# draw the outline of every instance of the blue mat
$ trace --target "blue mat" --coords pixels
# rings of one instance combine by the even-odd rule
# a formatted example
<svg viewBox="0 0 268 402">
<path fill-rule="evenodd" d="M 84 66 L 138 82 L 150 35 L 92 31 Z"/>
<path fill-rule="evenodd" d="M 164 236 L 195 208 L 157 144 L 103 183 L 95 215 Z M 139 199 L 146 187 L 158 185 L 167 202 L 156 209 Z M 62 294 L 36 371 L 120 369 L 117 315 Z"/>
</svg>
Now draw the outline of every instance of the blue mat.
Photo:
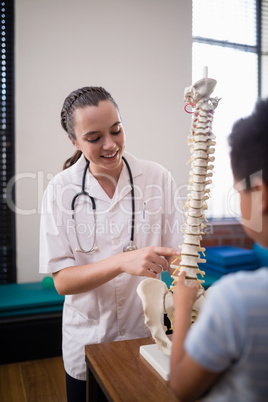
<svg viewBox="0 0 268 402">
<path fill-rule="evenodd" d="M 253 250 L 230 246 L 220 246 L 218 247 L 208 247 L 205 252 L 206 259 L 209 264 L 215 263 L 215 264 L 226 267 L 233 267 L 237 265 L 258 265 L 258 262 L 256 254 Z"/>
<path fill-rule="evenodd" d="M 248 264 L 228 266 L 224 266 L 211 263 L 211 264 L 207 262 L 208 263 L 203 264 L 202 267 L 204 271 L 208 274 L 214 275 L 217 276 L 221 276 L 226 274 L 235 272 L 243 270 L 244 271 L 252 271 L 257 269 L 258 268 L 258 264 Z"/>
</svg>

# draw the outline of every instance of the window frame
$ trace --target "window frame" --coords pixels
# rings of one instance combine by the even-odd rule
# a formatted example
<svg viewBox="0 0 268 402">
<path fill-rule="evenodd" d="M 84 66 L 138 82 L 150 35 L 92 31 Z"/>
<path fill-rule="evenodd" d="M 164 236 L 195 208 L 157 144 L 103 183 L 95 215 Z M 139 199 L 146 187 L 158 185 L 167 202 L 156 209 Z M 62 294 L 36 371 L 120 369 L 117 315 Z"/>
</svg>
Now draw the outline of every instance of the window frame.
<svg viewBox="0 0 268 402">
<path fill-rule="evenodd" d="M 221 40 L 198 36 L 192 36 L 192 43 L 202 43 L 212 45 L 232 48 L 241 50 L 247 52 L 252 52 L 257 54 L 258 64 L 258 96 L 261 96 L 262 91 L 261 88 L 262 62 L 262 35 L 263 13 L 263 3 L 265 3 L 265 0 L 256 0 L 256 46 Z"/>
<path fill-rule="evenodd" d="M 268 16 L 266 17 L 264 9 L 268 10 L 268 0 L 256 0 L 256 45 L 250 45 L 233 42 L 230 42 L 225 40 L 213 39 L 208 37 L 204 37 L 192 35 L 192 44 L 197 43 L 207 44 L 207 45 L 227 47 L 237 50 L 240 50 L 246 52 L 251 52 L 257 55 L 257 66 L 258 70 L 257 77 L 257 94 L 259 99 L 262 95 L 262 56 L 265 54 L 262 49 L 262 45 L 264 38 L 262 37 L 263 29 L 263 24 L 268 27 Z M 227 217 L 223 216 L 221 217 L 209 217 L 208 220 L 211 224 L 224 225 L 228 224 L 235 225 L 237 224 L 237 219 L 233 217 Z"/>
</svg>

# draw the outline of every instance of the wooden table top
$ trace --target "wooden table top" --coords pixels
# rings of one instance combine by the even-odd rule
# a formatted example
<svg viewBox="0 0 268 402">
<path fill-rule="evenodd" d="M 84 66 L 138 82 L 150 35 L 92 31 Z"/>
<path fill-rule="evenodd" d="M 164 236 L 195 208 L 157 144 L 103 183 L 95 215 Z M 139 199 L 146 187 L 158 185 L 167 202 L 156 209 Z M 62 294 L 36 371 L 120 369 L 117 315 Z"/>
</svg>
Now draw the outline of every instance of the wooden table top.
<svg viewBox="0 0 268 402">
<path fill-rule="evenodd" d="M 139 351 L 141 345 L 148 345 L 156 342 L 150 337 L 140 339 L 88 345 L 85 348 L 87 366 L 94 375 L 99 384 L 110 401 L 119 402 L 135 401 L 140 402 L 144 401 L 149 402 L 173 402 L 178 401 L 169 386 L 169 382 L 164 380 L 143 357 Z"/>
</svg>

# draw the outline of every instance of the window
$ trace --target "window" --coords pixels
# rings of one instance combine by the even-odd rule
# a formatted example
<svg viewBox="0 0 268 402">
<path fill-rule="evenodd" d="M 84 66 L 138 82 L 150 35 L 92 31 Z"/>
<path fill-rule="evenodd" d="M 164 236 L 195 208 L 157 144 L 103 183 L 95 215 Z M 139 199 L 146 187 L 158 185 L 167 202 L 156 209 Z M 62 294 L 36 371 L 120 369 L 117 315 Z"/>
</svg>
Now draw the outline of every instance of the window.
<svg viewBox="0 0 268 402">
<path fill-rule="evenodd" d="M 212 196 L 208 204 L 209 208 L 207 216 L 213 218 L 229 218 L 238 216 L 238 201 L 234 195 L 232 175 L 230 165 L 228 143 L 227 139 L 235 120 L 246 115 L 250 114 L 258 97 L 268 95 L 268 23 L 268 0 L 193 0 L 193 39 L 192 54 L 193 58 L 192 83 L 198 81 L 203 75 L 203 67 L 208 65 L 208 76 L 217 80 L 217 85 L 212 96 L 222 98 L 215 112 L 213 126 L 213 131 L 216 136 L 216 146 L 213 182 L 211 190 Z"/>
<path fill-rule="evenodd" d="M 7 194 L 7 183 L 14 175 L 14 81 L 14 2 L 10 0 L 0 1 L 1 13 L 0 46 L 1 57 L 0 60 L 0 156 L 0 181 L 1 185 L 0 190 L 0 222 L 1 226 L 0 233 L 0 284 L 16 282 L 16 267 L 15 263 L 16 259 L 15 238 L 15 217 L 14 213 L 8 206 L 8 197 L 14 197 L 14 194 Z"/>
</svg>

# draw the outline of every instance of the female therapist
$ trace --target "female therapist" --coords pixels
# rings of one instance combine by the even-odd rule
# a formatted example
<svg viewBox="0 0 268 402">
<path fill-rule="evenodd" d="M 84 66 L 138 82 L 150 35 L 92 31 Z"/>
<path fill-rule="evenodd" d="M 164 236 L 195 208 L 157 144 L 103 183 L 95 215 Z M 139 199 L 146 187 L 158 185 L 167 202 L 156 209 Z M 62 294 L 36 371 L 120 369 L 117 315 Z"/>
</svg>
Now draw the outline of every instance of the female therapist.
<svg viewBox="0 0 268 402">
<path fill-rule="evenodd" d="M 63 316 L 63 357 L 65 369 L 68 401 L 84 401 L 86 393 L 86 369 L 84 347 L 88 344 L 130 339 L 151 336 L 145 325 L 142 304 L 136 292 L 137 285 L 146 277 L 159 277 L 160 271 L 168 269 L 170 259 L 179 254 L 177 248 L 181 242 L 180 227 L 181 218 L 175 203 L 175 184 L 168 171 L 158 164 L 138 159 L 125 151 L 125 135 L 118 107 L 111 95 L 101 87 L 85 87 L 72 92 L 65 100 L 61 114 L 61 123 L 69 138 L 77 150 L 74 156 L 65 163 L 65 169 L 53 178 L 44 194 L 41 221 L 40 248 L 40 273 L 52 273 L 57 292 L 65 297 Z"/>
</svg>

